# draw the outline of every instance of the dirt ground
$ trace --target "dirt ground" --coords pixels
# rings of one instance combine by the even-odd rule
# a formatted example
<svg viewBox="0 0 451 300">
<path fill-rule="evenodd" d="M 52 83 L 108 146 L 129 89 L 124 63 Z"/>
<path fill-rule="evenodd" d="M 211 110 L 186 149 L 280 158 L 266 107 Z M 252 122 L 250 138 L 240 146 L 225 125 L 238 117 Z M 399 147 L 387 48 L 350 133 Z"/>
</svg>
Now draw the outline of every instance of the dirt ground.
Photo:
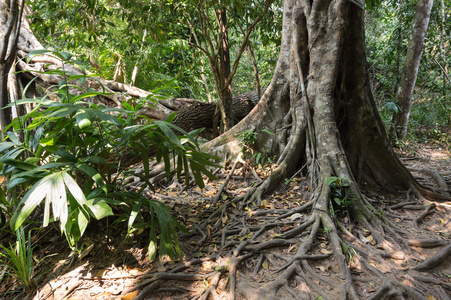
<svg viewBox="0 0 451 300">
<path fill-rule="evenodd" d="M 212 299 L 230 299 L 231 295 L 241 300 L 250 297 L 247 293 L 279 277 L 290 262 L 290 257 L 295 254 L 299 242 L 308 238 L 307 234 L 286 235 L 284 240 L 278 238 L 294 229 L 307 218 L 302 211 L 284 217 L 279 213 L 301 207 L 308 201 L 310 194 L 310 179 L 297 176 L 286 182 L 276 192 L 266 198 L 259 207 L 246 206 L 242 207 L 235 200 L 260 180 L 249 168 L 242 166 L 235 173 L 219 202 L 213 205 L 212 199 L 217 193 L 227 174 L 219 174 L 218 182 L 208 182 L 203 191 L 197 188 L 186 190 L 177 183 L 160 187 L 153 197 L 167 204 L 174 214 L 193 234 L 180 234 L 180 243 L 184 259 L 177 261 L 163 260 L 150 262 L 147 255 L 148 229 L 136 230 L 130 237 L 125 237 L 126 225 L 114 224 L 112 217 L 90 225 L 86 232 L 81 251 L 77 253 L 71 251 L 56 225 L 37 230 L 33 236 L 34 254 L 36 260 L 44 259 L 35 270 L 39 289 L 35 295 L 20 294 L 20 286 L 5 275 L 0 283 L 1 299 L 118 299 L 133 299 L 140 292 L 145 294 L 141 299 Z M 426 211 L 427 200 L 419 201 L 405 190 L 395 194 L 386 194 L 373 190 L 364 191 L 369 200 L 392 222 L 418 239 L 444 241 L 437 247 L 417 247 L 411 244 L 412 255 L 395 250 L 382 261 L 375 260 L 371 265 L 388 278 L 394 277 L 407 286 L 413 281 L 406 270 L 434 255 L 451 241 L 450 203 L 435 204 L 432 211 Z M 322 292 L 342 298 L 334 285 L 340 285 L 338 263 L 331 250 L 331 244 L 326 231 L 319 234 L 314 242 L 315 247 L 302 267 L 317 275 L 314 279 L 297 274 L 290 279 L 286 286 L 277 292 L 277 299 L 321 299 Z M 449 144 L 429 143 L 408 143 L 395 151 L 420 183 L 442 193 L 451 193 L 451 156 Z M 366 254 L 349 250 L 345 255 L 359 299 L 376 298 L 380 285 L 367 275 L 359 258 Z M 425 299 L 444 299 L 451 294 L 451 256 L 426 274 L 435 282 L 422 281 Z M 381 249 L 375 236 L 363 228 L 358 228 L 360 242 L 376 249 Z M 238 263 L 232 262 L 229 254 L 241 246 L 243 250 Z M 1 242 L 5 245 L 12 241 L 11 236 L 3 234 Z M 271 169 L 257 169 L 258 175 L 263 178 Z M 232 283 L 237 289 L 236 295 L 229 290 Z M 230 203 L 224 210 L 217 212 L 226 203 Z M 427 273 L 415 273 L 419 278 Z M 343 214 L 340 218 L 346 221 L 347 216 Z M 310 287 L 315 285 L 320 290 L 315 290 Z M 234 272 L 236 277 L 226 276 Z"/>
</svg>

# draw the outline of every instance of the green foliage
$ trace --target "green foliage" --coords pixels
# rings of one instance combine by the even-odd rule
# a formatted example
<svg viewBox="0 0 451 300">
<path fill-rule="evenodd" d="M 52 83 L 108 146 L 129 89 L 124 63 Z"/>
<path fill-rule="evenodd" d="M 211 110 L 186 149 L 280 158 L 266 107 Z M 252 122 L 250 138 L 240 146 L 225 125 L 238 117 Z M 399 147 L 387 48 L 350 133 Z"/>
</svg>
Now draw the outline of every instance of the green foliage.
<svg viewBox="0 0 451 300">
<path fill-rule="evenodd" d="M 337 206 L 338 206 L 338 210 L 342 213 L 348 213 L 348 207 L 351 203 L 351 198 L 350 200 L 348 196 L 350 188 L 350 184 L 351 182 L 349 178 L 344 178 L 332 176 L 325 181 L 325 185 L 330 185 L 331 187 L 332 198 Z M 330 208 L 333 210 L 333 207 Z"/>
<path fill-rule="evenodd" d="M 387 126 L 391 126 L 392 117 L 398 112 L 396 97 L 399 86 L 407 49 L 408 40 L 412 32 L 412 22 L 415 12 L 416 1 L 405 1 L 401 3 L 394 1 L 383 1 L 371 13 L 366 15 L 366 40 L 371 77 L 373 94 L 378 105 L 383 119 Z M 427 35 L 424 41 L 423 51 L 413 99 L 413 104 L 410 112 L 409 125 L 413 128 L 421 126 L 434 126 L 438 119 L 442 125 L 451 125 L 451 102 L 449 96 L 451 88 L 445 66 L 450 65 L 451 61 L 449 53 L 449 47 L 445 46 L 445 41 L 449 40 L 451 34 L 449 12 L 450 1 L 446 0 L 441 3 L 433 6 Z"/>
<path fill-rule="evenodd" d="M 240 139 L 243 146 L 243 150 L 244 154 L 248 154 L 251 158 L 251 159 L 256 165 L 260 165 L 264 168 L 267 164 L 271 164 L 273 157 L 269 156 L 270 151 L 266 150 L 262 152 L 256 152 L 252 149 L 253 145 L 257 142 L 258 137 L 258 133 L 251 130 L 247 130 L 240 133 L 237 137 Z M 273 135 L 275 134 L 265 129 L 260 131 L 269 134 Z"/>
<path fill-rule="evenodd" d="M 186 0 L 182 1 L 170 1 L 141 2 L 132 0 L 104 1 L 84 1 L 32 0 L 29 4 L 34 13 L 30 16 L 33 31 L 46 47 L 77 52 L 79 60 L 88 63 L 92 58 L 99 64 L 104 78 L 111 79 L 125 83 L 130 83 L 134 67 L 137 66 L 139 71 L 134 85 L 146 90 L 151 90 L 165 86 L 165 92 L 177 97 L 207 99 L 201 74 L 206 76 L 210 92 L 215 96 L 214 76 L 204 52 L 195 47 L 194 32 L 203 48 L 208 50 L 206 39 L 214 40 L 217 35 L 217 25 L 213 10 L 218 8 L 215 3 Z M 255 50 L 262 86 L 266 86 L 272 76 L 276 60 L 274 56 L 280 41 L 282 19 L 281 0 L 271 3 L 271 8 L 251 35 L 250 40 Z M 236 60 L 238 49 L 246 29 L 263 10 L 264 0 L 246 2 L 233 0 L 220 2 L 227 7 L 231 58 Z M 246 92 L 255 88 L 255 78 L 251 59 L 246 50 L 243 67 L 238 71 L 234 86 L 234 94 Z M 211 31 L 206 31 L 199 25 L 206 21 L 211 25 Z M 99 72 L 91 66 L 90 71 Z M 211 53 L 212 58 L 217 54 Z"/>
<path fill-rule="evenodd" d="M 8 200 L 0 197 L 2 205 L 7 208 L 6 212 L 11 213 L 15 207 L 11 220 L 11 228 L 15 231 L 22 225 L 36 208 L 43 207 L 43 227 L 51 222 L 59 220 L 60 227 L 71 247 L 75 249 L 77 241 L 82 237 L 91 218 L 100 219 L 113 215 L 112 207 L 120 208 L 124 212 L 118 220 L 127 221 L 129 234 L 141 222 L 149 222 L 151 230 L 150 239 L 153 250 L 158 237 L 160 241 L 160 253 L 172 256 L 181 254 L 177 243 L 177 229 L 182 230 L 183 226 L 170 216 L 166 206 L 156 201 L 147 199 L 138 191 L 123 191 L 119 179 L 131 175 L 140 176 L 145 183 L 141 190 L 152 186 L 148 180 L 150 171 L 149 167 L 148 146 L 156 145 L 157 161 L 164 161 L 167 177 L 171 174 L 171 160 L 179 179 L 184 171 L 187 184 L 190 172 L 194 174 L 195 181 L 202 188 L 204 184 L 202 174 L 214 179 L 214 175 L 207 170 L 207 166 L 215 166 L 214 157 L 201 152 L 197 143 L 191 135 L 170 123 L 162 121 L 152 122 L 139 115 L 138 110 L 146 103 L 155 99 L 141 99 L 135 103 L 122 102 L 124 109 L 109 108 L 90 102 L 94 97 L 107 94 L 102 92 L 84 91 L 74 96 L 69 89 L 76 87 L 75 81 L 83 82 L 87 76 L 73 75 L 69 74 L 63 69 L 48 72 L 66 78 L 53 88 L 55 96 L 62 101 L 49 100 L 45 97 L 36 99 L 24 99 L 16 102 L 17 105 L 33 102 L 35 109 L 27 115 L 15 118 L 7 130 L 13 127 L 14 131 L 6 131 L 7 140 L 0 143 L 0 161 L 2 173 L 8 181 L 7 190 L 13 196 Z M 134 174 L 127 168 L 138 155 L 143 162 L 145 176 Z M 74 63 L 70 55 L 62 53 L 43 51 L 37 51 L 29 55 L 45 53 L 50 54 L 66 63 Z M 146 221 L 140 214 L 150 214 L 152 218 Z M 182 132 L 184 136 L 176 136 L 173 130 Z M 156 249 L 148 252 L 154 257 Z M 50 219 L 50 205 L 54 217 Z"/>
<path fill-rule="evenodd" d="M 25 292 L 30 293 L 34 292 L 36 285 L 36 280 L 39 278 L 33 278 L 33 272 L 35 265 L 33 258 L 33 248 L 31 245 L 31 231 L 28 232 L 28 241 L 26 241 L 24 231 L 22 227 L 19 227 L 16 231 L 16 241 L 15 246 L 10 244 L 9 248 L 2 245 L 0 247 L 3 252 L 0 252 L 0 266 L 6 268 L 6 274 L 13 277 L 25 290 Z M 36 263 L 39 264 L 42 260 Z"/>
<path fill-rule="evenodd" d="M 251 130 L 245 130 L 238 135 L 239 139 L 241 140 L 244 145 L 251 146 L 255 143 L 257 139 L 258 133 Z"/>
<path fill-rule="evenodd" d="M 349 243 L 343 242 L 341 244 L 343 252 L 346 258 L 347 263 L 350 264 L 353 262 L 355 257 L 358 257 L 358 255 L 355 249 Z"/>
</svg>

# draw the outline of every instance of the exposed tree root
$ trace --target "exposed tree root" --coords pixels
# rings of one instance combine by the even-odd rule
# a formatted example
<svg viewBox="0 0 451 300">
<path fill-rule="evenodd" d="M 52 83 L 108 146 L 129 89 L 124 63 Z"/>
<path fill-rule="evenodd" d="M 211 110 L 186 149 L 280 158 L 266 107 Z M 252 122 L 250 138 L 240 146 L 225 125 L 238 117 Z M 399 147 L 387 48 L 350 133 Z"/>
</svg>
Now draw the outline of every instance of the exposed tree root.
<svg viewBox="0 0 451 300">
<path fill-rule="evenodd" d="M 448 240 L 415 238 L 412 233 L 395 224 L 392 220 L 401 217 L 397 210 L 419 211 L 412 204 L 391 206 L 391 213 L 378 210 L 362 195 L 361 219 L 352 222 L 341 212 L 330 213 L 330 199 L 322 194 L 329 192 L 329 186 L 322 185 L 318 190 L 313 191 L 310 199 L 288 208 L 269 208 L 252 205 L 249 194 L 225 202 L 219 197 L 216 210 L 209 209 L 205 220 L 193 227 L 192 234 L 181 238 L 197 240 L 192 253 L 199 251 L 200 245 L 209 243 L 217 246 L 218 252 L 208 257 L 190 260 L 168 271 L 141 276 L 142 282 L 134 288 L 141 289 L 137 299 L 145 299 L 151 293 L 182 293 L 164 288 L 167 283 L 183 280 L 205 282 L 205 288 L 192 299 L 314 299 L 320 297 L 324 299 L 424 299 L 428 294 L 438 299 L 447 299 L 451 284 L 432 275 L 424 276 L 416 272 L 430 269 L 445 261 L 451 252 Z M 418 265 L 417 253 L 409 247 L 426 248 L 446 246 L 437 253 Z M 425 226 L 425 207 L 429 214 L 434 212 L 434 206 L 423 206 L 417 216 L 400 222 L 416 223 L 420 217 L 423 221 L 421 226 Z M 207 261 L 213 266 L 208 270 L 201 271 L 200 266 Z M 235 207 L 248 207 L 248 211 L 238 212 Z M 227 223 L 220 222 L 226 215 Z M 189 269 L 195 274 L 183 273 Z"/>
<path fill-rule="evenodd" d="M 413 269 L 419 271 L 424 271 L 435 267 L 439 265 L 440 264 L 451 255 L 451 243 L 450 243 L 439 251 L 437 254 L 429 258 L 420 264 L 414 267 Z"/>
</svg>

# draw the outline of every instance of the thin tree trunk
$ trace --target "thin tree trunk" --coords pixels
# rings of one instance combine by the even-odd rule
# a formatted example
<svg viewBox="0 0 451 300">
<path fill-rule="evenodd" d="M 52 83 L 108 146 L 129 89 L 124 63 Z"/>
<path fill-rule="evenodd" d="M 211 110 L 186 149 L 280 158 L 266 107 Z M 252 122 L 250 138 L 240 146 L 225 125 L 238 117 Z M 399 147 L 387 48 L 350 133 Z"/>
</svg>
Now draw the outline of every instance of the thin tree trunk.
<svg viewBox="0 0 451 300">
<path fill-rule="evenodd" d="M 211 103 L 212 101 L 211 92 L 210 92 L 207 80 L 205 76 L 205 71 L 204 62 L 202 58 L 200 59 L 201 65 L 200 64 L 201 70 L 201 74 L 200 74 L 202 81 L 204 85 L 207 96 L 208 102 Z M 201 45 L 201 44 L 198 39 L 196 32 L 191 23 L 190 22 L 191 33 L 193 36 L 195 40 L 196 44 L 200 49 Z"/>
<path fill-rule="evenodd" d="M 412 99 L 420 62 L 424 38 L 426 34 L 433 2 L 433 0 L 417 0 L 416 10 L 412 28 L 412 34 L 409 41 L 407 54 L 404 67 L 400 85 L 397 95 L 397 100 L 400 110 L 395 117 L 396 134 L 398 139 L 404 139 L 407 134 L 407 127 L 412 103 Z"/>
<path fill-rule="evenodd" d="M 254 50 L 250 42 L 249 41 L 248 46 L 253 64 L 254 71 L 255 77 L 256 82 L 257 86 L 258 99 L 262 98 L 261 97 L 261 87 L 258 68 L 257 62 L 255 56 Z"/>
<path fill-rule="evenodd" d="M 219 51 L 220 55 L 220 62 L 219 60 L 220 68 L 220 72 L 219 76 L 220 78 L 218 95 L 219 94 L 218 106 L 218 110 L 221 116 L 221 129 L 222 127 L 221 133 L 229 130 L 233 125 L 232 92 L 231 83 L 227 81 L 231 73 L 230 54 L 229 46 L 227 17 L 225 8 L 223 8 L 217 12 L 219 23 L 220 29 L 220 47 Z"/>
</svg>

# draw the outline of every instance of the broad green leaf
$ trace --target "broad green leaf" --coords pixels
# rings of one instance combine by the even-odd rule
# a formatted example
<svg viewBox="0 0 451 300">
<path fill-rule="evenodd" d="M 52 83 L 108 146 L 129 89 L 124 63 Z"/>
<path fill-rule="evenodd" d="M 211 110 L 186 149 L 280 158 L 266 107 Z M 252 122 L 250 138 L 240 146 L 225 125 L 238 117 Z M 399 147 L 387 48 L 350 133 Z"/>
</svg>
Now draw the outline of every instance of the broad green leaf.
<svg viewBox="0 0 451 300">
<path fill-rule="evenodd" d="M 31 183 L 32 183 L 41 179 L 50 173 L 48 171 L 36 168 L 35 169 L 28 171 L 19 172 L 14 174 L 10 179 L 7 186 L 8 190 L 10 190 L 17 185 L 27 181 Z"/>
<path fill-rule="evenodd" d="M 61 174 L 64 180 L 64 182 L 66 186 L 67 187 L 74 198 L 78 203 L 81 207 L 86 207 L 87 203 L 86 198 L 81 189 L 72 177 L 66 172 L 62 172 Z"/>
<path fill-rule="evenodd" d="M 34 169 L 36 166 L 30 163 L 25 162 L 23 161 L 10 158 L 2 158 L 4 157 L 0 158 L 0 163 L 4 163 L 4 164 L 12 166 L 18 169 L 27 171 L 30 170 Z"/>
<path fill-rule="evenodd" d="M 109 114 L 103 112 L 97 109 L 93 109 L 92 112 L 102 121 L 108 122 L 117 126 L 122 129 L 122 123 L 115 117 Z"/>
<path fill-rule="evenodd" d="M 170 216 L 168 210 L 163 205 L 159 205 L 159 203 L 155 203 L 157 204 L 153 206 L 157 217 L 158 223 L 160 224 L 161 234 L 160 246 L 160 250 L 164 250 L 172 259 L 174 256 L 172 244 L 172 238 L 170 222 Z"/>
<path fill-rule="evenodd" d="M 172 142 L 177 146 L 181 148 L 183 148 L 179 140 L 175 134 L 167 125 L 171 123 L 167 123 L 162 121 L 155 121 L 155 123 Z"/>
<path fill-rule="evenodd" d="M 123 108 L 129 111 L 134 111 L 134 109 L 132 105 L 128 103 L 124 100 L 122 102 L 122 106 L 125 107 Z"/>
<path fill-rule="evenodd" d="M 60 150 L 58 150 L 54 152 L 54 154 L 59 156 L 65 161 L 72 162 L 74 163 L 78 161 L 78 160 L 73 154 L 68 151 Z"/>
<path fill-rule="evenodd" d="M 33 58 L 37 56 L 52 53 L 52 54 L 54 53 L 50 50 L 46 49 L 41 49 L 43 50 L 33 50 L 28 53 L 27 58 L 27 62 L 29 63 Z"/>
<path fill-rule="evenodd" d="M 157 240 L 156 236 L 154 237 L 151 235 L 150 241 L 148 247 L 148 255 L 150 262 L 153 262 L 155 260 L 157 252 Z M 154 235 L 155 235 L 154 231 L 153 234 Z"/>
<path fill-rule="evenodd" d="M 266 129 L 262 129 L 261 131 L 271 135 L 276 135 L 274 133 Z"/>
<path fill-rule="evenodd" d="M 86 93 L 85 93 L 72 97 L 71 101 L 74 102 L 87 98 L 88 98 L 101 95 L 111 95 L 111 93 L 99 92 L 88 92 Z"/>
<path fill-rule="evenodd" d="M 45 112 L 47 113 L 43 113 L 44 117 L 49 119 L 54 118 L 60 118 L 68 116 L 78 111 L 79 107 L 75 106 L 65 106 L 67 107 L 63 107 L 56 109 L 52 109 Z"/>
<path fill-rule="evenodd" d="M 148 151 L 145 146 L 141 143 L 139 146 L 141 153 L 142 163 L 145 173 L 146 177 L 149 178 L 149 164 Z"/>
<path fill-rule="evenodd" d="M 20 204 L 24 203 L 24 205 L 20 211 L 14 214 L 11 220 L 11 228 L 15 231 L 20 227 L 25 220 L 31 213 L 41 202 L 46 196 L 48 192 L 52 185 L 52 180 L 55 174 L 50 174 L 36 183 L 26 194 L 20 203 Z"/>
<path fill-rule="evenodd" d="M 52 204 L 52 210 L 55 220 L 60 220 L 61 226 L 62 231 L 67 223 L 68 215 L 68 209 L 67 196 L 63 178 L 60 173 L 56 173 L 56 176 L 54 176 L 52 181 L 52 185 L 48 192 L 46 199 L 46 206 L 47 202 Z M 44 219 L 44 227 L 48 225 L 48 220 Z"/>
<path fill-rule="evenodd" d="M 82 158 L 81 157 L 81 161 L 85 163 L 99 163 L 107 165 L 113 165 L 110 163 L 108 163 L 106 159 L 102 157 L 98 156 L 90 156 Z"/>
<path fill-rule="evenodd" d="M 128 228 L 127 233 L 130 234 L 132 226 L 136 218 L 141 207 L 141 202 L 139 201 L 137 202 L 136 202 L 132 209 L 132 211 L 130 214 L 130 216 L 128 222 Z"/>
<path fill-rule="evenodd" d="M 16 145 L 20 145 L 21 143 L 15 132 L 7 132 L 7 135 L 9 139 L 10 139 L 12 143 Z"/>
<path fill-rule="evenodd" d="M 184 130 L 177 126 L 171 123 L 166 123 L 166 125 L 178 131 L 184 135 L 187 138 L 198 148 L 198 145 L 194 138 L 188 133 Z"/>
<path fill-rule="evenodd" d="M 113 213 L 111 207 L 106 203 L 102 200 L 94 199 L 89 199 L 91 200 L 87 200 L 88 204 L 96 219 L 99 220 L 105 217 L 113 215 Z"/>
<path fill-rule="evenodd" d="M 7 141 L 3 142 L 0 142 L 0 153 L 5 151 L 9 149 L 14 146 L 15 146 L 15 144 L 11 142 L 6 142 Z"/>
<path fill-rule="evenodd" d="M 105 193 L 106 194 L 107 193 L 107 189 L 104 181 L 102 177 L 98 171 L 92 167 L 88 165 L 84 164 L 76 164 L 76 167 L 81 170 L 93 179 L 96 183 Z"/>
<path fill-rule="evenodd" d="M 4 188 L 0 188 L 0 203 L 6 206 L 7 207 L 11 206 L 10 205 L 10 202 L 9 204 L 6 198 L 5 193 L 3 189 Z"/>
</svg>

